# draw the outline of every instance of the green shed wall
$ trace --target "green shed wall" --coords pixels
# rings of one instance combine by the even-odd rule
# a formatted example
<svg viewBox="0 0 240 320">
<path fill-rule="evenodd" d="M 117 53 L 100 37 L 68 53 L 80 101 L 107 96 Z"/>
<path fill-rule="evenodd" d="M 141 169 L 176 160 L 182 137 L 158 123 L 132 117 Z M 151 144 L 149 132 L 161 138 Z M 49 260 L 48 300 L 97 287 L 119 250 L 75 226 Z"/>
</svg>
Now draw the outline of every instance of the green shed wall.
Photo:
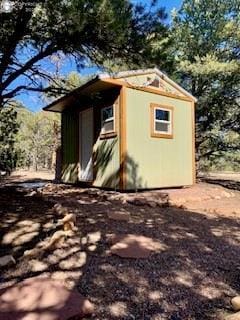
<svg viewBox="0 0 240 320">
<path fill-rule="evenodd" d="M 62 165 L 61 180 L 66 183 L 76 183 L 80 180 L 78 176 L 79 170 L 79 112 L 88 108 L 88 106 L 93 105 L 94 138 L 93 145 L 93 173 L 94 177 L 92 185 L 98 187 L 102 187 L 116 189 L 119 187 L 119 169 L 120 165 L 119 144 L 119 89 L 111 89 L 102 93 L 102 98 L 99 94 L 95 101 L 88 102 L 84 104 L 80 101 L 77 105 L 66 110 L 62 114 L 61 125 L 62 123 Z M 115 109 L 116 115 L 115 119 L 116 123 L 116 131 L 117 135 L 115 137 L 102 139 L 100 136 L 101 126 L 101 108 L 105 106 L 115 103 Z"/>
<path fill-rule="evenodd" d="M 78 180 L 78 168 L 79 156 L 78 152 L 79 148 L 78 149 L 79 139 L 79 114 L 75 111 L 70 110 L 62 113 L 62 119 L 61 123 L 62 127 L 62 169 L 61 180 L 66 183 L 76 183 Z"/>
<path fill-rule="evenodd" d="M 119 137 L 101 140 L 99 137 L 94 145 L 95 161 L 95 174 L 96 172 L 94 183 L 93 181 L 93 186 L 100 187 L 110 188 L 114 189 L 118 189 L 119 183 Z"/>
<path fill-rule="evenodd" d="M 119 143 L 119 97 L 114 95 L 115 96 L 108 101 L 105 104 L 108 105 L 115 103 L 115 115 L 116 137 L 108 138 L 101 139 L 100 135 L 101 125 L 101 107 L 104 107 L 104 104 L 100 107 L 95 108 L 94 112 L 95 134 L 95 141 L 93 149 L 94 167 L 95 178 L 93 182 L 93 186 L 107 188 L 118 189 L 119 185 L 119 170 L 120 166 Z"/>
<path fill-rule="evenodd" d="M 192 109 L 191 102 L 181 100 L 127 88 L 126 101 L 126 135 L 127 155 L 126 159 L 127 175 L 127 189 L 155 188 L 181 186 L 193 184 L 193 173 L 192 126 Z M 173 116 L 173 139 L 151 137 L 150 106 L 151 103 L 167 105 L 174 107 Z"/>
</svg>

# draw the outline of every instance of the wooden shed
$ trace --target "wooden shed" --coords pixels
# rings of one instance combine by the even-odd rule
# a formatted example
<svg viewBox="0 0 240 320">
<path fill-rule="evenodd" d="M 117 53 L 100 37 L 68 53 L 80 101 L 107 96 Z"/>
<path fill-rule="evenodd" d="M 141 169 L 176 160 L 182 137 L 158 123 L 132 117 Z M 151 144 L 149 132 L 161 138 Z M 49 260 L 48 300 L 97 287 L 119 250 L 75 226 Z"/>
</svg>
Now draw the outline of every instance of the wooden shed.
<svg viewBox="0 0 240 320">
<path fill-rule="evenodd" d="M 115 74 L 100 74 L 95 78 L 44 108 L 46 111 L 61 112 L 62 136 L 62 181 L 68 183 L 84 182 L 92 186 L 122 190 L 132 190 L 186 186 L 191 185 L 195 182 L 194 111 L 195 98 L 158 69 L 150 69 L 122 72 Z"/>
</svg>

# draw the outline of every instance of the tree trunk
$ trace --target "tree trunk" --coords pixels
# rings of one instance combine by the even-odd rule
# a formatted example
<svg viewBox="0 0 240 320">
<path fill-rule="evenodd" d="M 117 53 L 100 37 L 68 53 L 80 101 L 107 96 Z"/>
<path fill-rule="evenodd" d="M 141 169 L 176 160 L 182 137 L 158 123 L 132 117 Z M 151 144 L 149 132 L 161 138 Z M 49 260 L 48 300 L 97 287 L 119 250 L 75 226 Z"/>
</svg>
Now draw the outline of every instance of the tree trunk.
<svg viewBox="0 0 240 320">
<path fill-rule="evenodd" d="M 57 151 L 56 152 L 56 156 L 55 173 L 55 180 L 56 182 L 60 182 L 61 180 L 62 162 L 62 156 L 61 147 L 58 147 Z"/>
<path fill-rule="evenodd" d="M 38 165 L 37 160 L 37 156 L 34 156 L 33 159 L 33 167 L 34 171 L 38 171 Z"/>
</svg>

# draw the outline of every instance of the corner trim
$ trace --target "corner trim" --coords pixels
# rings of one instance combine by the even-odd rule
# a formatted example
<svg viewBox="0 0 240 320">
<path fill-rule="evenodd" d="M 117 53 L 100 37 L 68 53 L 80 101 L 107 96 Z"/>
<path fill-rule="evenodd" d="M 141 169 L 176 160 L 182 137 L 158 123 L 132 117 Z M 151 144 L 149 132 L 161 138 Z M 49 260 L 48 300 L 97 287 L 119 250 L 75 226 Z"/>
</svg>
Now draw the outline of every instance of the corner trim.
<svg viewBox="0 0 240 320">
<path fill-rule="evenodd" d="M 196 182 L 196 159 L 195 142 L 195 104 L 193 101 L 191 104 L 191 108 L 192 126 L 192 170 L 193 184 L 197 183 Z"/>
<path fill-rule="evenodd" d="M 126 190 L 127 184 L 126 160 L 127 151 L 126 138 L 126 88 L 124 85 L 121 89 L 120 94 L 120 98 L 119 119 L 119 126 L 120 132 L 119 136 L 120 140 L 120 175 L 119 186 L 120 190 Z"/>
</svg>

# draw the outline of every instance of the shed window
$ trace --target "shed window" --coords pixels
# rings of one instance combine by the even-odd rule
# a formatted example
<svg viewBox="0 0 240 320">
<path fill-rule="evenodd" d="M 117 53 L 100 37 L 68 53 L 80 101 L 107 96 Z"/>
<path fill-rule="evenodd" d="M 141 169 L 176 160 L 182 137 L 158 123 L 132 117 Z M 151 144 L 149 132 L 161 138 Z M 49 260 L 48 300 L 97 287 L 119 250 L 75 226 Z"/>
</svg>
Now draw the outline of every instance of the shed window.
<svg viewBox="0 0 240 320">
<path fill-rule="evenodd" d="M 160 87 L 160 81 L 158 77 L 155 77 L 154 80 L 153 79 L 151 83 L 149 83 L 149 87 L 150 86 L 158 88 Z M 147 81 L 150 81 L 152 79 L 149 77 L 147 77 Z"/>
<path fill-rule="evenodd" d="M 157 137 L 163 137 L 172 138 L 173 132 L 173 125 L 172 121 L 173 117 L 173 108 L 169 106 L 163 106 L 159 105 L 151 104 L 151 115 L 152 119 L 151 120 L 152 126 L 151 130 L 152 136 Z"/>
<path fill-rule="evenodd" d="M 111 106 L 105 107 L 101 109 L 101 134 L 111 133 L 115 131 L 114 111 L 114 106 L 113 105 Z"/>
</svg>

